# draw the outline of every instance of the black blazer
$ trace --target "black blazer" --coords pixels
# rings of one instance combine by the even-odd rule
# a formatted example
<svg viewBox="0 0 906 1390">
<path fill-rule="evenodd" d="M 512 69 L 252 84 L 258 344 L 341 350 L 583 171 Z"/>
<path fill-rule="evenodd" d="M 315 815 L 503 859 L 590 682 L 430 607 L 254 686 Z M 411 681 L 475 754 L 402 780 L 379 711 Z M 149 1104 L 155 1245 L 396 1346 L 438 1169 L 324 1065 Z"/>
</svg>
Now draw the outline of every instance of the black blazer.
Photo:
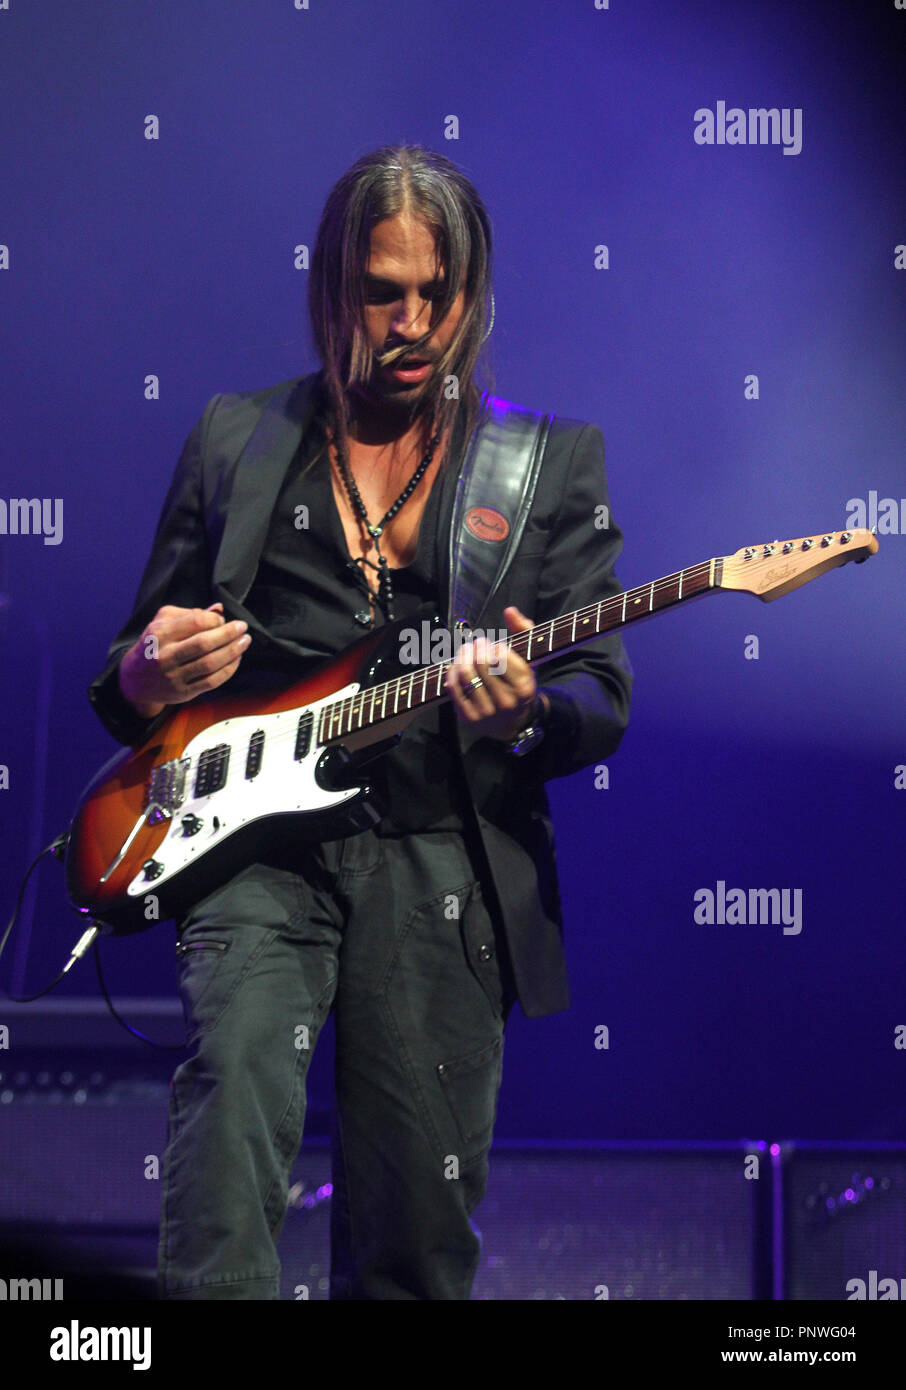
<svg viewBox="0 0 906 1390">
<path fill-rule="evenodd" d="M 89 687 L 89 699 L 108 730 L 123 744 L 142 743 L 158 721 L 144 721 L 120 694 L 117 675 L 119 662 L 161 606 L 202 607 L 221 600 L 227 619 L 245 619 L 253 638 L 263 629 L 243 604 L 251 588 L 278 493 L 314 410 L 317 373 L 298 379 L 283 411 L 267 410 L 269 400 L 286 386 L 213 397 L 185 444 L 168 492 L 131 616 L 110 646 L 106 666 Z M 456 720 L 464 771 L 474 806 L 476 840 L 485 858 L 483 880 L 497 897 L 520 1002 L 527 1016 L 539 1016 L 568 1007 L 569 998 L 552 825 L 544 783 L 604 759 L 618 748 L 627 723 L 633 675 L 618 633 L 597 639 L 536 669 L 553 708 L 545 740 L 522 758 L 513 757 L 501 741 L 479 736 Z M 495 599 L 475 624 L 484 630 L 506 628 L 502 609 L 512 603 L 538 623 L 620 592 L 612 567 L 623 545 L 617 526 L 601 527 L 602 505 L 609 508 L 602 433 L 596 425 L 554 418 L 522 541 Z M 445 613 L 449 594 L 449 536 L 460 458 L 453 458 L 442 480 L 437 532 L 437 573 L 442 577 L 441 611 Z M 262 633 L 272 643 L 298 656 L 295 645 Z"/>
</svg>

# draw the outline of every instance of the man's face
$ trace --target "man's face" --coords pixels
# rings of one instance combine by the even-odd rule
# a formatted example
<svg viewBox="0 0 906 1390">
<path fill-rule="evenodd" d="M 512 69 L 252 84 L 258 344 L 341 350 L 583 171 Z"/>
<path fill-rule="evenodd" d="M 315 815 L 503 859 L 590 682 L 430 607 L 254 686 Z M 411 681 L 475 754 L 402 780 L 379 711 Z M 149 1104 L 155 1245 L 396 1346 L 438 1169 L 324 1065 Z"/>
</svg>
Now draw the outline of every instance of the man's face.
<svg viewBox="0 0 906 1390">
<path fill-rule="evenodd" d="M 415 342 L 436 320 L 444 276 L 432 232 L 422 219 L 407 213 L 376 224 L 372 229 L 365 285 L 365 331 L 374 354 Z M 433 374 L 437 362 L 452 339 L 464 311 L 465 295 L 461 290 L 443 322 L 439 324 L 428 342 L 417 350 L 417 356 L 398 369 L 395 363 L 383 368 L 375 364 L 368 393 L 379 401 L 410 407 L 417 404 Z"/>
</svg>

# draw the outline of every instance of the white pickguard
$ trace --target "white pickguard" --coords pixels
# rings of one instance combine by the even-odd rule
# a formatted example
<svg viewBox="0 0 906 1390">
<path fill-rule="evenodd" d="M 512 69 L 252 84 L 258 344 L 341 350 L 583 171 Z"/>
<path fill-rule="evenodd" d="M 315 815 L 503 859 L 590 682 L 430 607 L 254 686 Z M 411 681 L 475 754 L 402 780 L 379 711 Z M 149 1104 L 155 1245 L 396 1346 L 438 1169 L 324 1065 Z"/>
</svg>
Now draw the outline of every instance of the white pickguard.
<svg viewBox="0 0 906 1390">
<path fill-rule="evenodd" d="M 197 798 L 189 794 L 172 816 L 168 831 L 155 852 L 155 858 L 164 868 L 150 881 L 142 870 L 128 885 L 127 896 L 136 897 L 152 892 L 247 823 L 270 815 L 325 811 L 357 796 L 357 787 L 333 791 L 322 788 L 315 779 L 315 768 L 325 749 L 316 745 L 319 711 L 322 707 L 358 693 L 359 684 L 352 684 L 306 707 L 275 714 L 228 719 L 208 727 L 188 744 L 180 757 L 191 760 L 186 779 L 187 789 L 194 786 L 199 754 L 220 744 L 231 745 L 226 783 L 221 789 Z M 299 718 L 304 711 L 313 715 L 312 745 L 305 757 L 297 761 L 294 756 Z M 264 732 L 265 740 L 260 770 L 253 779 L 246 778 L 246 762 L 251 736 L 259 730 Z M 183 819 L 191 814 L 202 822 L 200 831 L 188 837 L 184 833 Z"/>
</svg>

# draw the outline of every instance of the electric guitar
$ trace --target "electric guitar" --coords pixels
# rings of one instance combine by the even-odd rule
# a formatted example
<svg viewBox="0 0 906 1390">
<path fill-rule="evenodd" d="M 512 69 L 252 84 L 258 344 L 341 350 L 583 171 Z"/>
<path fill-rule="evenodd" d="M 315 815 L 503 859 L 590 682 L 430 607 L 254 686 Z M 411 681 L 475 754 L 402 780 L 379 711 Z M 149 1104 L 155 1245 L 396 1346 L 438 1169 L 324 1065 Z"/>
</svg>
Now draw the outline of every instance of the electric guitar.
<svg viewBox="0 0 906 1390">
<path fill-rule="evenodd" d="M 250 861 L 256 849 L 274 838 L 275 818 L 294 817 L 293 835 L 312 842 L 362 831 L 379 820 L 365 766 L 394 745 L 407 725 L 428 705 L 449 699 L 443 683 L 450 661 L 404 669 L 400 662 L 400 632 L 409 619 L 382 626 L 297 683 L 262 695 L 231 695 L 227 685 L 174 708 L 140 748 L 122 750 L 100 770 L 81 798 L 68 833 L 66 864 L 67 890 L 76 910 L 115 933 L 136 932 L 184 911 Z M 770 602 L 850 559 L 861 563 L 879 549 L 875 535 L 861 529 L 742 548 L 730 556 L 713 558 L 509 636 L 508 645 L 534 667 L 601 635 L 716 590 L 741 590 Z"/>
</svg>

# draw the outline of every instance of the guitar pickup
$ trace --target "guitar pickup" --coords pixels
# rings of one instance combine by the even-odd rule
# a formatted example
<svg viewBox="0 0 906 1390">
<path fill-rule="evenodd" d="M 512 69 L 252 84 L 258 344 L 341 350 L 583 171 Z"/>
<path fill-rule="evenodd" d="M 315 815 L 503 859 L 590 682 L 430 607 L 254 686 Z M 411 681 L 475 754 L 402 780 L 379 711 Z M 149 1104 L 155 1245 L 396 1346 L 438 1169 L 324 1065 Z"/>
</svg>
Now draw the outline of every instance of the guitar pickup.
<svg viewBox="0 0 906 1390">
<path fill-rule="evenodd" d="M 313 728 L 313 716 L 310 710 L 302 713 L 299 719 L 294 755 L 294 760 L 301 761 L 310 751 Z"/>
<path fill-rule="evenodd" d="M 261 769 L 265 739 L 265 731 L 258 730 L 252 734 L 249 745 L 246 762 L 245 776 L 246 780 L 252 780 L 257 776 Z"/>
<path fill-rule="evenodd" d="M 203 751 L 199 756 L 193 795 L 197 798 L 211 794 L 221 789 L 225 785 L 229 763 L 230 745 L 225 743 Z"/>
</svg>

